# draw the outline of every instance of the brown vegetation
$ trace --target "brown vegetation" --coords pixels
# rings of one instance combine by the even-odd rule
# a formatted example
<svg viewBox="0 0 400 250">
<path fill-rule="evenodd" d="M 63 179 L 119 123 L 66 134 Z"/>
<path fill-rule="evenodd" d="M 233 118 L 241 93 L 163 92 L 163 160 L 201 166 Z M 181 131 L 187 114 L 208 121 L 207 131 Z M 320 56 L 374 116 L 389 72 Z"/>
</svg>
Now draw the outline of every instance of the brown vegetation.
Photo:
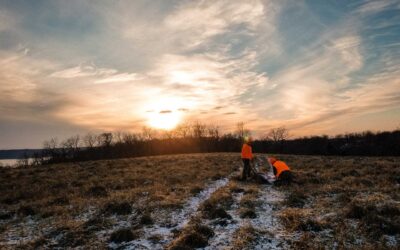
<svg viewBox="0 0 400 250">
<path fill-rule="evenodd" d="M 293 248 L 332 248 L 336 247 L 343 248 L 395 248 L 387 240 L 387 236 L 396 236 L 399 240 L 400 230 L 400 186 L 397 178 L 400 174 L 400 162 L 398 158 L 360 157 L 331 157 L 309 156 L 295 156 L 281 155 L 280 158 L 287 162 L 294 172 L 296 183 L 289 187 L 279 187 L 287 192 L 287 198 L 284 204 L 286 208 L 281 210 L 280 215 L 281 220 L 289 231 L 301 232 L 301 236 L 293 242 Z"/>
<path fill-rule="evenodd" d="M 121 243 L 144 237 L 146 227 L 160 224 L 159 211 L 179 210 L 188 198 L 200 193 L 210 181 L 225 177 L 237 170 L 241 163 L 239 154 L 217 153 L 161 156 L 50 165 L 31 168 L 0 169 L 0 248 L 70 248 L 79 247 L 106 248 L 110 242 Z M 359 248 L 396 249 L 400 234 L 400 162 L 398 158 L 334 157 L 278 155 L 277 158 L 284 160 L 293 170 L 295 181 L 291 186 L 271 187 L 286 194 L 285 202 L 273 206 L 286 231 L 288 243 L 283 245 L 297 249 L 344 249 Z M 242 183 L 233 176 L 227 185 L 219 189 L 203 202 L 185 227 L 174 232 L 175 237 L 167 247 L 171 249 L 190 249 L 207 246 L 213 239 L 216 225 L 225 227 L 227 223 L 235 223 L 231 218 L 233 209 L 243 218 L 262 218 L 260 207 L 260 185 L 252 182 Z M 242 223 L 232 238 L 232 249 L 252 249 L 254 242 L 270 233 Z M 27 220 L 38 223 L 31 236 L 11 246 L 7 241 L 10 234 L 22 238 L 30 232 L 24 226 Z M 130 219 L 131 226 L 115 227 L 115 218 Z M 161 237 L 154 234 L 146 238 L 152 241 L 160 241 Z"/>
<path fill-rule="evenodd" d="M 179 208 L 192 193 L 200 192 L 208 182 L 228 175 L 239 162 L 239 154 L 189 154 L 187 155 L 176 155 L 114 160 L 95 161 L 38 166 L 34 168 L 12 168 L 3 169 L 0 178 L 0 220 L 1 224 L 0 239 L 0 245 L 6 241 L 7 230 L 19 226 L 23 228 L 24 218 L 28 216 L 39 223 L 39 228 L 57 228 L 54 232 L 41 235 L 39 230 L 35 238 L 34 244 L 38 246 L 42 244 L 54 247 L 66 247 L 63 242 L 49 244 L 50 239 L 58 235 L 67 242 L 69 238 L 76 234 L 85 234 L 85 239 L 81 242 L 75 242 L 76 245 L 87 244 L 96 239 L 94 233 L 111 227 L 113 221 L 112 216 L 125 216 L 133 213 L 137 214 L 134 225 L 138 228 L 153 223 L 152 213 L 155 209 L 166 208 Z M 124 241 L 132 238 L 128 231 L 132 230 L 133 236 L 137 234 L 133 227 L 127 231 L 121 232 L 114 232 L 109 241 Z M 85 212 L 90 216 L 87 221 L 79 219 Z M 92 246 L 99 246 L 102 242 L 97 242 Z"/>
</svg>

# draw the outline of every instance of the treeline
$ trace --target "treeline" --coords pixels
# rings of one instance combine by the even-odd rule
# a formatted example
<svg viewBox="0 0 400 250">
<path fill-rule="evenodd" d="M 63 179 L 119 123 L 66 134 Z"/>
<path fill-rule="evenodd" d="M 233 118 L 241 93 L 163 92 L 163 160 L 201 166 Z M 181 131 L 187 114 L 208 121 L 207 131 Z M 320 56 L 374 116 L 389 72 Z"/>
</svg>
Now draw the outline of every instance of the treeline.
<svg viewBox="0 0 400 250">
<path fill-rule="evenodd" d="M 299 138 L 295 139 L 274 141 L 272 140 L 261 140 L 255 141 L 253 147 L 256 152 L 263 152 L 287 154 L 316 155 L 337 155 L 344 156 L 348 155 L 369 156 L 400 156 L 400 130 L 396 130 L 391 132 L 380 132 L 374 133 L 369 131 L 358 133 L 351 133 L 342 135 L 338 135 L 334 137 L 322 136 L 316 136 Z"/>
<path fill-rule="evenodd" d="M 250 132 L 244 128 L 244 123 L 237 124 L 238 130 L 233 133 L 220 134 L 220 129 L 216 126 L 202 124 L 197 122 L 192 124 L 187 124 L 179 126 L 173 131 L 159 131 L 145 127 L 141 133 L 126 133 L 122 132 L 94 134 L 90 133 L 83 136 L 76 135 L 60 142 L 55 138 L 45 141 L 43 150 L 39 159 L 34 158 L 34 162 L 41 162 L 42 164 L 75 161 L 79 161 L 122 158 L 156 155 L 188 153 L 225 152 L 240 152 L 242 139 Z"/>
<path fill-rule="evenodd" d="M 182 125 L 172 131 L 161 132 L 145 127 L 141 133 L 124 133 L 120 132 L 114 133 L 88 134 L 84 136 L 77 135 L 60 142 L 55 137 L 45 142 L 41 153 L 35 154 L 31 162 L 35 165 L 64 162 L 120 158 L 167 154 L 219 152 L 240 152 L 243 139 L 250 135 L 250 131 L 245 128 L 243 123 L 238 123 L 236 132 L 221 134 L 218 127 L 197 123 L 187 125 Z M 316 136 L 290 139 L 289 131 L 283 127 L 270 130 L 266 136 L 253 142 L 253 149 L 254 153 L 321 155 L 349 155 L 372 156 L 400 156 L 400 130 L 389 132 L 367 132 L 338 135 L 334 137 L 322 136 Z M 29 161 L 21 161 L 27 164 Z"/>
</svg>

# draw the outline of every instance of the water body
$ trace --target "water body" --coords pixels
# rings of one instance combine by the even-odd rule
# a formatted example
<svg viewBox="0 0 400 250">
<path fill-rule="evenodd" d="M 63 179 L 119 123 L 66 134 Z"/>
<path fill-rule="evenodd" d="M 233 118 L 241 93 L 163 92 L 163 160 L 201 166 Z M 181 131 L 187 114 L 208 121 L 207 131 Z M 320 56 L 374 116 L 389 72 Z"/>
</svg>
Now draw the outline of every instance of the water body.
<svg viewBox="0 0 400 250">
<path fill-rule="evenodd" d="M 19 159 L 0 159 L 0 167 L 11 166 L 15 166 L 17 163 Z"/>
</svg>

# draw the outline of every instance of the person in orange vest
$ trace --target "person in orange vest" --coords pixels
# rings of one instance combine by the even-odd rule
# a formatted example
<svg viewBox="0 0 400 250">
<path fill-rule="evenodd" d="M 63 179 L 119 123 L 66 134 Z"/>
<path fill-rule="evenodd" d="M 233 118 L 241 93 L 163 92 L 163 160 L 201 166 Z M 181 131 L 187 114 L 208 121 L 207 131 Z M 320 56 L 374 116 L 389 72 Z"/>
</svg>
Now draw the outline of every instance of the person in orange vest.
<svg viewBox="0 0 400 250">
<path fill-rule="evenodd" d="M 277 185 L 284 184 L 289 184 L 291 183 L 293 178 L 290 169 L 286 163 L 277 159 L 273 157 L 269 157 L 268 160 L 271 165 L 272 166 L 276 181 L 273 183 Z"/>
<path fill-rule="evenodd" d="M 252 148 L 251 143 L 252 145 L 252 139 L 250 136 L 249 138 L 245 138 L 245 141 L 242 147 L 241 153 L 241 157 L 244 165 L 242 175 L 242 180 L 246 180 L 248 176 L 249 178 L 250 176 L 250 170 L 251 172 L 250 165 L 250 161 L 254 160 L 253 159 Z"/>
</svg>

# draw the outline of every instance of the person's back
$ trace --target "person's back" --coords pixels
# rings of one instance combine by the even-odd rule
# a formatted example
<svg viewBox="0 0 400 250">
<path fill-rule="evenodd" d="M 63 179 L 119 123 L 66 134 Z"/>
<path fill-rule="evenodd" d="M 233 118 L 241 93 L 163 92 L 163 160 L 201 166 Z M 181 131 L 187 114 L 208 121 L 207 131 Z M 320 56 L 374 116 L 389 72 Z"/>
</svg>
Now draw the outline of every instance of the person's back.
<svg viewBox="0 0 400 250">
<path fill-rule="evenodd" d="M 274 170 L 274 173 L 277 179 L 278 178 L 279 178 L 281 174 L 285 171 L 290 171 L 290 169 L 285 162 L 281 161 L 277 160 L 279 161 L 277 161 L 272 165 L 275 167 L 276 171 L 276 174 Z"/>
<path fill-rule="evenodd" d="M 251 160 L 253 157 L 252 153 L 252 149 L 251 145 L 247 144 L 249 143 L 244 143 L 242 147 L 241 156 L 242 159 L 247 159 Z"/>
<path fill-rule="evenodd" d="M 267 160 L 272 164 L 274 174 L 277 181 L 274 183 L 279 184 L 289 184 L 292 180 L 292 176 L 291 171 L 289 167 L 285 162 L 281 161 L 278 160 L 272 157 Z"/>
</svg>

